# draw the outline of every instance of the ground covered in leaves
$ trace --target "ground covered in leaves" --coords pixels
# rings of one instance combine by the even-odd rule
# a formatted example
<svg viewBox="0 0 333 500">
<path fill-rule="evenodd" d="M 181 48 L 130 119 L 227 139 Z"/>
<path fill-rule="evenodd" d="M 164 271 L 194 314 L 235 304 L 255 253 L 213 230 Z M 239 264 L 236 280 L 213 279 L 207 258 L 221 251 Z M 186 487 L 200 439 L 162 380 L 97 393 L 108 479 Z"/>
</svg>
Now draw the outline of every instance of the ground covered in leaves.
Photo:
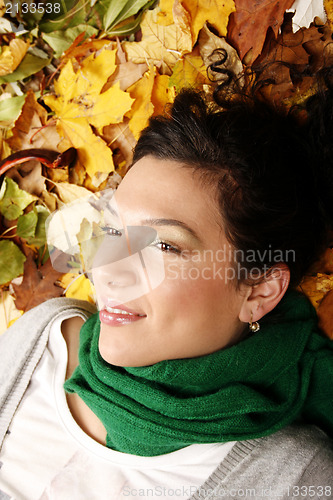
<svg viewBox="0 0 333 500">
<path fill-rule="evenodd" d="M 229 72 L 239 76 L 240 86 L 245 73 L 256 65 L 279 61 L 296 65 L 300 74 L 305 67 L 312 69 L 306 77 L 296 78 L 287 65 L 269 64 L 263 77 L 270 82 L 263 90 L 264 98 L 285 109 L 302 102 L 314 91 L 312 74 L 333 58 L 332 38 L 333 0 L 324 1 L 327 20 L 315 18 L 309 27 L 292 27 L 292 15 L 284 15 L 293 4 L 290 0 L 253 2 L 249 0 L 227 0 L 220 2 L 209 0 L 162 0 L 158 2 L 142 0 L 115 1 L 105 0 L 64 0 L 57 2 L 16 0 L 12 2 L 0 1 L 0 87 L 1 160 L 3 169 L 9 156 L 13 162 L 2 177 L 0 192 L 0 271 L 1 309 L 0 333 L 22 313 L 49 298 L 64 295 L 93 300 L 93 288 L 84 274 L 60 273 L 52 268 L 46 243 L 45 221 L 50 214 L 65 204 L 107 188 L 116 188 L 130 163 L 132 151 L 140 132 L 147 124 L 150 116 L 160 114 L 184 85 L 199 88 L 209 93 L 214 85 L 223 82 Z M 333 338 L 333 251 L 329 247 L 325 255 L 303 282 L 302 287 L 317 308 L 326 333 Z M 58 155 L 70 148 L 76 148 L 75 160 L 56 168 L 32 155 L 33 150 L 52 150 Z M 214 72 L 207 70 L 213 64 Z"/>
</svg>

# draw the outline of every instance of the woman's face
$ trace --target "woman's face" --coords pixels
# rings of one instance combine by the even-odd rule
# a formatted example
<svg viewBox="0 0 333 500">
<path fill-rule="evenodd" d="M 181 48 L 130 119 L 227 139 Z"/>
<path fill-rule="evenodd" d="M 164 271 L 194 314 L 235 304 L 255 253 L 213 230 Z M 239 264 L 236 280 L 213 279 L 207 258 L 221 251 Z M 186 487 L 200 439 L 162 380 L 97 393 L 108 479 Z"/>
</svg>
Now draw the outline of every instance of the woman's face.
<svg viewBox="0 0 333 500">
<path fill-rule="evenodd" d="M 244 291 L 236 290 L 232 278 L 232 265 L 229 245 L 221 228 L 221 220 L 214 194 L 200 183 L 197 173 L 176 162 L 144 157 L 131 168 L 120 185 L 111 203 L 117 211 L 123 226 L 149 226 L 156 230 L 158 242 L 153 242 L 149 247 L 151 258 L 164 264 L 165 277 L 159 284 L 141 293 L 127 294 L 140 273 L 106 261 L 93 269 L 93 278 L 100 312 L 101 326 L 99 347 L 101 356 L 109 363 L 120 366 L 147 366 L 163 360 L 195 357 L 211 353 L 238 341 L 243 333 L 245 324 L 239 320 L 239 313 L 245 298 Z M 122 305 L 136 314 L 130 315 L 115 311 L 111 308 L 122 309 Z M 155 219 L 148 223 L 146 219 Z M 129 300 L 120 299 L 127 296 Z"/>
</svg>

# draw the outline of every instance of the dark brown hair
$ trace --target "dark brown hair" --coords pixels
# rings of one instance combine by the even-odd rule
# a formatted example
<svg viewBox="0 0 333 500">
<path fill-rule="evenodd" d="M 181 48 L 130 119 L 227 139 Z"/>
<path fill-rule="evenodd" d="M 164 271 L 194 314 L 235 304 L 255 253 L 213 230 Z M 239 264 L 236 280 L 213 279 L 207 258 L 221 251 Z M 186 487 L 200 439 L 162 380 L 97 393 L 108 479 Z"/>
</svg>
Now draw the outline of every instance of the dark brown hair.
<svg viewBox="0 0 333 500">
<path fill-rule="evenodd" d="M 161 159 L 174 160 L 194 169 L 212 189 L 212 195 L 217 196 L 224 230 L 231 245 L 246 255 L 250 252 L 258 258 L 242 261 L 242 267 L 248 271 L 256 267 L 263 273 L 277 263 L 277 255 L 282 256 L 278 261 L 287 263 L 291 276 L 290 286 L 297 285 L 308 269 L 328 244 L 328 232 L 332 225 L 333 211 L 331 150 L 332 152 L 332 96 L 329 92 L 318 97 L 314 96 L 308 103 L 308 120 L 300 126 L 293 113 L 283 114 L 255 97 L 230 101 L 227 108 L 218 110 L 207 104 L 203 95 L 193 90 L 184 90 L 177 96 L 171 109 L 165 116 L 153 117 L 139 139 L 134 152 L 133 163 L 148 155 Z M 245 275 L 239 277 L 239 283 L 245 280 Z M 296 257 L 287 261 L 287 255 Z"/>
</svg>

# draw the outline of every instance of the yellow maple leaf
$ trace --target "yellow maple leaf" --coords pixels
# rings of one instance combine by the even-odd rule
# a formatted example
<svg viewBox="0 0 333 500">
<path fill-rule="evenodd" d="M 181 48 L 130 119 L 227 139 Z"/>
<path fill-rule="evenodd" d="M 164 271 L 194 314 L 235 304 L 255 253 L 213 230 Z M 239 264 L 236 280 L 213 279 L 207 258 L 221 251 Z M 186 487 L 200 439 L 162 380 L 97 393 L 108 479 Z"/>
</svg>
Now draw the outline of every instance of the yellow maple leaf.
<svg viewBox="0 0 333 500">
<path fill-rule="evenodd" d="M 158 18 L 159 8 L 146 11 L 141 23 L 142 39 L 140 42 L 125 42 L 122 46 L 127 55 L 127 58 L 135 63 L 143 63 L 152 64 L 161 68 L 162 73 L 167 74 L 171 74 L 172 68 L 183 54 L 191 52 L 192 48 L 192 38 L 190 30 L 175 23 L 165 26 L 158 24 Z"/>
<path fill-rule="evenodd" d="M 72 119 L 59 120 L 57 126 L 58 133 L 67 137 L 72 146 L 78 150 L 78 155 L 80 163 L 85 167 L 86 171 L 91 178 L 94 186 L 97 187 L 106 179 L 108 175 L 114 168 L 112 152 L 101 138 L 94 134 L 88 122 L 85 118 L 80 118 L 76 117 Z"/>
<path fill-rule="evenodd" d="M 184 87 L 198 87 L 204 84 L 210 83 L 207 77 L 206 68 L 200 55 L 196 55 L 196 53 L 192 53 L 184 56 L 183 58 L 178 61 L 173 70 L 173 73 L 170 78 L 169 85 L 174 86 L 177 91 Z"/>
<path fill-rule="evenodd" d="M 119 83 L 115 84 L 105 92 L 101 92 L 108 78 L 116 70 L 116 49 L 112 50 L 105 48 L 97 56 L 93 54 L 85 59 L 75 72 L 71 60 L 67 62 L 54 86 L 56 95 L 45 96 L 44 101 L 55 113 L 57 121 L 57 130 L 60 135 L 68 140 L 78 151 L 79 160 L 85 167 L 88 174 L 91 178 L 93 185 L 97 187 L 105 180 L 107 176 L 114 168 L 111 150 L 107 146 L 105 142 L 92 131 L 91 124 L 100 132 L 103 127 L 112 123 L 118 123 L 122 121 L 125 113 L 131 108 L 133 100 L 130 95 L 119 88 Z"/>
<path fill-rule="evenodd" d="M 216 28 L 221 36 L 227 36 L 227 27 L 230 14 L 236 10 L 235 4 L 233 0 L 224 0 L 223 2 L 218 0 L 183 0 L 182 4 L 189 13 L 191 17 L 191 30 L 194 44 L 196 42 L 199 32 L 206 22 L 209 23 Z"/>
<path fill-rule="evenodd" d="M 149 118 L 153 113 L 154 107 L 151 101 L 151 97 L 155 76 L 155 70 L 152 66 L 143 76 L 140 80 L 130 87 L 129 86 L 128 91 L 132 97 L 136 99 L 131 110 L 128 114 L 130 119 L 129 123 L 129 127 L 136 139 L 138 139 L 141 131 L 148 123 Z"/>
</svg>

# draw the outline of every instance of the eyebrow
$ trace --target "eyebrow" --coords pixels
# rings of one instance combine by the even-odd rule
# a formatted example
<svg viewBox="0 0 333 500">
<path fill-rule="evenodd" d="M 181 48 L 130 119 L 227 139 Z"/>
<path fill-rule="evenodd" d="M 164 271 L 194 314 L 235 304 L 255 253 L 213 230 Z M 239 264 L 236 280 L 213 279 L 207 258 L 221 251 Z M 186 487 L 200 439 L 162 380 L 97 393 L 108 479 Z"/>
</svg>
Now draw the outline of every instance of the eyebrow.
<svg viewBox="0 0 333 500">
<path fill-rule="evenodd" d="M 199 241 L 201 242 L 201 240 L 196 232 L 189 226 L 185 223 L 176 219 L 156 218 L 149 218 L 141 221 L 143 223 L 148 225 L 157 226 L 176 226 L 180 227 L 184 229 Z"/>
<path fill-rule="evenodd" d="M 176 219 L 160 218 L 149 218 L 141 220 L 141 224 L 145 224 L 153 226 L 175 226 L 183 228 L 200 242 L 202 241 L 196 232 L 196 231 L 186 224 L 186 223 Z M 108 209 L 109 213 L 119 218 L 119 214 L 110 206 Z"/>
</svg>

